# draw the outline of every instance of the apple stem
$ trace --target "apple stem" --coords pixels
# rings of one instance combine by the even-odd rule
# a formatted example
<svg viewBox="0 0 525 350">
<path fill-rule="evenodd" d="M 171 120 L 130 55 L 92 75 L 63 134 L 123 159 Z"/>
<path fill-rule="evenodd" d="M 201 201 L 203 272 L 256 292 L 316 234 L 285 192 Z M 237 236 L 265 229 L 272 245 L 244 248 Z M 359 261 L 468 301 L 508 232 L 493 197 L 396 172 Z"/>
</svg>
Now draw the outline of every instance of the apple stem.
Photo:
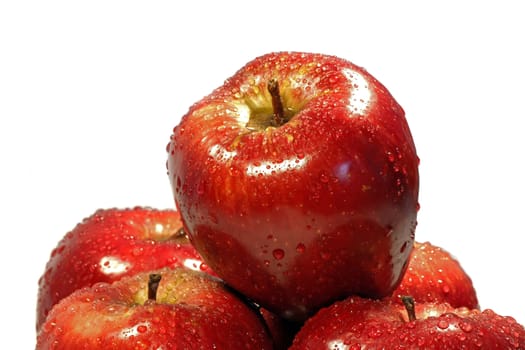
<svg viewBox="0 0 525 350">
<path fill-rule="evenodd" d="M 267 88 L 271 96 L 272 100 L 273 113 L 272 126 L 276 127 L 280 126 L 284 124 L 284 108 L 282 103 L 280 94 L 279 85 L 277 79 L 273 78 L 268 83 Z"/>
<path fill-rule="evenodd" d="M 416 318 L 415 307 L 415 302 L 412 296 L 401 296 L 402 301 L 407 311 L 409 321 L 414 321 L 418 318 Z"/>
<path fill-rule="evenodd" d="M 149 275 L 148 288 L 148 300 L 152 301 L 156 301 L 158 288 L 161 278 L 161 274 L 157 274 L 153 273 Z"/>
</svg>

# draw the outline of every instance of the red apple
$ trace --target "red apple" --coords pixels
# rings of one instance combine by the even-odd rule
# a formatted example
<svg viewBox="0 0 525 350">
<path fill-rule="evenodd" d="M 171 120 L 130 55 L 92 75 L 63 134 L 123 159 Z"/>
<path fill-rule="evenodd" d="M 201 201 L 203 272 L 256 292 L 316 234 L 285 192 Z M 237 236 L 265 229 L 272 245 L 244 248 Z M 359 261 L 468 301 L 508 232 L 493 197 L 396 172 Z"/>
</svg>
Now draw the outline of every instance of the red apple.
<svg viewBox="0 0 525 350">
<path fill-rule="evenodd" d="M 428 242 L 420 243 L 415 241 L 414 248 L 411 253 L 408 266 L 400 284 L 393 293 L 392 299 L 401 303 L 401 296 L 410 295 L 417 302 L 446 302 L 455 308 L 462 307 L 466 307 L 472 309 L 479 308 L 477 294 L 470 277 L 465 271 L 457 259 L 444 249 Z"/>
<path fill-rule="evenodd" d="M 52 308 L 37 337 L 37 350 L 60 349 L 247 349 L 272 349 L 272 343 L 258 313 L 228 290 L 223 283 L 207 274 L 182 268 L 160 270 L 154 274 L 145 272 L 124 278 L 111 284 L 101 283 L 75 291 Z"/>
<path fill-rule="evenodd" d="M 229 284 L 255 301 L 289 319 L 301 321 L 320 307 L 350 294 L 383 297 L 392 293 L 403 275 L 413 243 L 418 205 L 418 159 L 412 137 L 403 110 L 383 85 L 362 68 L 337 57 L 318 54 L 284 52 L 265 55 L 250 62 L 209 95 L 192 106 L 174 129 L 168 148 L 167 166 L 175 201 L 192 242 L 212 269 Z"/>
<path fill-rule="evenodd" d="M 71 231 L 67 233 L 52 252 L 44 273 L 39 281 L 37 308 L 37 330 L 44 321 L 47 314 L 53 305 L 77 289 L 99 282 L 111 282 L 128 275 L 169 266 L 185 266 L 192 269 L 201 270 L 214 274 L 203 264 L 200 256 L 188 240 L 183 231 L 179 213 L 174 210 L 158 210 L 150 208 L 137 207 L 128 209 L 113 209 L 99 210 L 81 222 Z"/>
<path fill-rule="evenodd" d="M 399 349 L 446 349 L 450 350 L 461 349 L 525 349 L 525 329 L 512 318 L 499 315 L 489 309 L 483 311 L 464 308 L 456 309 L 445 303 L 416 303 L 414 308 L 395 303 L 387 299 L 381 300 L 374 300 L 357 297 L 351 297 L 321 310 L 306 322 L 295 338 L 289 350 L 325 349 L 329 350 L 388 349 L 394 350 Z"/>
</svg>

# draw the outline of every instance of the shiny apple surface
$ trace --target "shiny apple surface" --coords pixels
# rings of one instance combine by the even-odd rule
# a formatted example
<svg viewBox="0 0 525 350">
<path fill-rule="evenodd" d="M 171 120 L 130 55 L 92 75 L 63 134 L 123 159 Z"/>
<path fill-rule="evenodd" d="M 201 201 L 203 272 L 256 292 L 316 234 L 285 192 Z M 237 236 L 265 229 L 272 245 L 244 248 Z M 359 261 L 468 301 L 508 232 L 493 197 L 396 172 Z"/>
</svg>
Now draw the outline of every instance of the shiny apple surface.
<svg viewBox="0 0 525 350">
<path fill-rule="evenodd" d="M 175 200 L 190 239 L 211 268 L 229 284 L 250 298 L 289 319 L 302 320 L 321 306 L 352 293 L 377 297 L 385 296 L 398 285 L 412 248 L 417 215 L 419 182 L 418 159 L 412 137 L 402 109 L 385 87 L 365 70 L 343 59 L 325 55 L 291 52 L 264 55 L 249 63 L 208 96 L 193 105 L 175 128 L 168 147 L 168 170 Z M 273 119 L 275 111 L 268 85 L 271 80 L 277 80 L 283 109 L 283 121 L 276 125 Z"/>
</svg>

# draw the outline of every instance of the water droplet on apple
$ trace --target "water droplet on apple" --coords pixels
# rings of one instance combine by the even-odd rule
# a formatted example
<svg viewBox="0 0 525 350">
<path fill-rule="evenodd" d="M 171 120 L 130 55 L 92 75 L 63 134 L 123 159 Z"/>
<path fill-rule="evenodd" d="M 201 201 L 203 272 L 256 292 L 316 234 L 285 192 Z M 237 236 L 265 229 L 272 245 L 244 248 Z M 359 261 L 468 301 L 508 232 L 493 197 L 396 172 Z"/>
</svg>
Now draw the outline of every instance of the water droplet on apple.
<svg viewBox="0 0 525 350">
<path fill-rule="evenodd" d="M 279 248 L 275 249 L 274 249 L 272 253 L 273 256 L 276 260 L 280 260 L 284 258 L 285 254 L 284 250 Z"/>
<path fill-rule="evenodd" d="M 132 254 L 135 256 L 139 256 L 143 254 L 143 248 L 141 248 L 137 247 L 132 250 Z"/>
<path fill-rule="evenodd" d="M 61 254 L 64 250 L 65 249 L 65 245 L 61 245 L 56 248 L 52 250 L 51 257 L 52 258 L 59 254 Z"/>
<path fill-rule="evenodd" d="M 304 252 L 306 247 L 305 246 L 303 243 L 299 243 L 296 247 L 296 251 L 299 253 L 303 253 Z"/>
<path fill-rule="evenodd" d="M 214 163 L 207 169 L 209 169 L 209 173 L 212 174 L 216 173 L 218 169 L 218 167 L 216 163 Z"/>
<path fill-rule="evenodd" d="M 450 326 L 449 325 L 448 321 L 444 320 L 440 320 L 437 324 L 437 326 L 441 329 L 446 329 Z"/>
<path fill-rule="evenodd" d="M 467 333 L 471 332 L 473 328 L 471 324 L 469 323 L 464 322 L 460 322 L 459 325 L 459 326 L 463 331 Z"/>
<path fill-rule="evenodd" d="M 369 338 L 373 338 L 373 339 L 381 337 L 383 335 L 383 331 L 377 328 L 374 328 L 369 330 L 367 335 L 368 335 Z"/>
<path fill-rule="evenodd" d="M 178 176 L 177 175 L 176 182 L 176 192 L 180 192 L 181 184 L 181 178 Z"/>
</svg>

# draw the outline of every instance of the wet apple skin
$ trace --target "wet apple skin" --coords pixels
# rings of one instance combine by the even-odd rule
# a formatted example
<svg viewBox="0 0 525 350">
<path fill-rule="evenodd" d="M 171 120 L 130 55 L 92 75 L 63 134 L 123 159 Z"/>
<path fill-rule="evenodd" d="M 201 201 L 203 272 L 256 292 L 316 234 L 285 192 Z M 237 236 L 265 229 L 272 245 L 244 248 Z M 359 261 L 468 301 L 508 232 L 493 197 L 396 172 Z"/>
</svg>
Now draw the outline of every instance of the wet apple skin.
<svg viewBox="0 0 525 350">
<path fill-rule="evenodd" d="M 301 53 L 276 53 L 257 58 L 239 71 L 222 86 L 191 107 L 173 131 L 168 148 L 168 172 L 176 204 L 192 242 L 209 266 L 230 285 L 257 302 L 289 319 L 303 320 L 319 308 L 350 294 L 378 297 L 387 296 L 398 285 L 412 248 L 417 220 L 419 181 L 417 152 L 403 110 L 384 86 L 362 68 L 338 57 Z M 284 125 L 257 130 L 247 126 L 247 114 L 264 113 L 269 107 L 265 83 L 272 78 L 278 79 L 284 105 L 292 115 Z"/>
</svg>

